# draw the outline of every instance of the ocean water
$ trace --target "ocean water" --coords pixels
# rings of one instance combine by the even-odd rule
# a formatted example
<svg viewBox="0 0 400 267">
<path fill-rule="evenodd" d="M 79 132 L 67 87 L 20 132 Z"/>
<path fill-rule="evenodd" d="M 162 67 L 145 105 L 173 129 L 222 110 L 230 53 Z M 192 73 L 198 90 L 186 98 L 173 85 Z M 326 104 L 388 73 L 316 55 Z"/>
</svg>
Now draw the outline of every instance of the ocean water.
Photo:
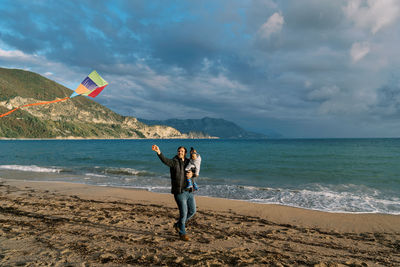
<svg viewBox="0 0 400 267">
<path fill-rule="evenodd" d="M 169 167 L 163 165 L 151 148 L 151 144 L 157 144 L 166 156 L 172 158 L 176 153 L 177 146 L 195 147 L 202 156 L 202 163 L 200 176 L 197 180 L 199 187 L 198 195 L 241 200 L 262 203 L 271 203 L 331 212 L 400 214 L 400 139 L 294 139 L 289 140 L 0 140 L 0 178 L 5 178 L 35 181 L 62 181 L 95 185 L 137 188 L 164 193 L 170 193 Z"/>
</svg>

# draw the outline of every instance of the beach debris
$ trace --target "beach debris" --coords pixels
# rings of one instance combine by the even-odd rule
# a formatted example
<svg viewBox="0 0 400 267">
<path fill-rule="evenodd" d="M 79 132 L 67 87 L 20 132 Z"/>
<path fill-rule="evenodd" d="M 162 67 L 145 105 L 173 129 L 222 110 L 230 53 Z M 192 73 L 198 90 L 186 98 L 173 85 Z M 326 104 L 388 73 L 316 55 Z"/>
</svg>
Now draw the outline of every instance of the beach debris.
<svg viewBox="0 0 400 267">
<path fill-rule="evenodd" d="M 89 96 L 94 98 L 109 84 L 94 70 L 84 79 L 73 93 L 68 97 L 63 98 L 50 101 L 35 103 L 23 105 L 15 108 L 3 114 L 0 114 L 0 118 L 8 115 L 19 109 L 26 107 L 33 106 L 55 103 L 67 100 L 80 95 Z"/>
</svg>

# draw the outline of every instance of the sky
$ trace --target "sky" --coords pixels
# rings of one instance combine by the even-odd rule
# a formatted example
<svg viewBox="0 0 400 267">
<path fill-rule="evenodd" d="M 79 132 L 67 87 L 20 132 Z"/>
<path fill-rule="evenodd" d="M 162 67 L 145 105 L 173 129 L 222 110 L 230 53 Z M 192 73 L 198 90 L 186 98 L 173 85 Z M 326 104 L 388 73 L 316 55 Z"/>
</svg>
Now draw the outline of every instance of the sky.
<svg viewBox="0 0 400 267">
<path fill-rule="evenodd" d="M 261 133 L 277 132 L 288 138 L 313 138 L 400 137 L 400 0 L 270 0 L 134 1 L 76 0 L 62 1 L 26 0 L 0 0 L 0 67 L 24 69 L 38 73 L 74 90 L 91 70 L 97 70 L 110 85 L 94 100 L 122 115 L 148 119 L 199 119 L 205 117 L 222 118 L 236 123 L 245 129 Z"/>
</svg>

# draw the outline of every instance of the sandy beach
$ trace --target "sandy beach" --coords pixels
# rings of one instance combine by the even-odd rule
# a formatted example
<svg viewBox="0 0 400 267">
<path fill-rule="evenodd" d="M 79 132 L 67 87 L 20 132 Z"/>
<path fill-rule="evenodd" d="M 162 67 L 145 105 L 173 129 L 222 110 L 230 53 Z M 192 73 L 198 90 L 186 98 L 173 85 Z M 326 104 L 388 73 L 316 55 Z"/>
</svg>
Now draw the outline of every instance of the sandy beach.
<svg viewBox="0 0 400 267">
<path fill-rule="evenodd" d="M 178 212 L 172 195 L 137 190 L 83 185 L 79 184 L 51 182 L 28 182 L 0 179 L 0 266 L 154 266 L 309 266 L 400 266 L 400 216 L 376 214 L 350 214 L 328 213 L 275 205 L 258 204 L 239 201 L 201 197 L 196 197 L 198 211 L 193 220 L 188 225 L 189 242 L 181 241 L 172 227 Z"/>
</svg>

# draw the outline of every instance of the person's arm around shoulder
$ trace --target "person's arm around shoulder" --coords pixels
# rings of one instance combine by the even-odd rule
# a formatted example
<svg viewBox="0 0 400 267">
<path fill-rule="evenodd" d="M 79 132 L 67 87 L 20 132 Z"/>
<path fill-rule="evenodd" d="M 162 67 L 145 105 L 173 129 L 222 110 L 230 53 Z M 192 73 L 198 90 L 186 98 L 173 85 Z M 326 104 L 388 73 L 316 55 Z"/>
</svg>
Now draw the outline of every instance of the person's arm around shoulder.
<svg viewBox="0 0 400 267">
<path fill-rule="evenodd" d="M 171 159 L 166 158 L 161 152 L 161 151 L 157 145 L 152 145 L 152 150 L 156 152 L 160 160 L 166 165 L 170 167 L 173 167 L 175 165 L 175 161 Z"/>
</svg>

